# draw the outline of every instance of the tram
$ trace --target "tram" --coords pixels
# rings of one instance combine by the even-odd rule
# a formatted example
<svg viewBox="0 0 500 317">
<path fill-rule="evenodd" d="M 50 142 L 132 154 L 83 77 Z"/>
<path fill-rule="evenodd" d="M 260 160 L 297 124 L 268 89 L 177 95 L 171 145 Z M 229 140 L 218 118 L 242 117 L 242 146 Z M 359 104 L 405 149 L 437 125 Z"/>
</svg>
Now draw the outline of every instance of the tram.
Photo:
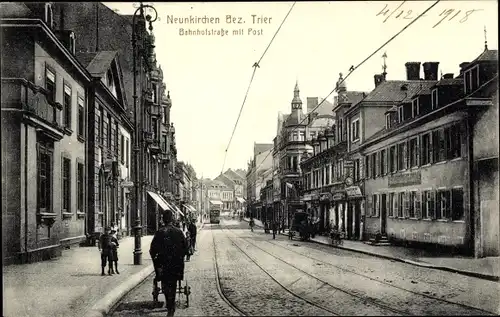
<svg viewBox="0 0 500 317">
<path fill-rule="evenodd" d="M 214 208 L 210 210 L 210 223 L 213 224 L 219 224 L 220 222 L 220 209 L 216 208 Z"/>
</svg>

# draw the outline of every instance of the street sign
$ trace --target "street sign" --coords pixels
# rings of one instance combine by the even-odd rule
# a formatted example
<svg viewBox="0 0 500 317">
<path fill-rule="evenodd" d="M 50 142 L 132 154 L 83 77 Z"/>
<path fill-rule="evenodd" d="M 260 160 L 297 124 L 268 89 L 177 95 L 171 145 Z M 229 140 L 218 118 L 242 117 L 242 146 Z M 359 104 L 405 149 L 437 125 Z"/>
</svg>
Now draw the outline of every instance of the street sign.
<svg viewBox="0 0 500 317">
<path fill-rule="evenodd" d="M 134 186 L 134 183 L 131 181 L 124 181 L 121 183 L 121 187 L 125 188 L 129 188 Z"/>
</svg>

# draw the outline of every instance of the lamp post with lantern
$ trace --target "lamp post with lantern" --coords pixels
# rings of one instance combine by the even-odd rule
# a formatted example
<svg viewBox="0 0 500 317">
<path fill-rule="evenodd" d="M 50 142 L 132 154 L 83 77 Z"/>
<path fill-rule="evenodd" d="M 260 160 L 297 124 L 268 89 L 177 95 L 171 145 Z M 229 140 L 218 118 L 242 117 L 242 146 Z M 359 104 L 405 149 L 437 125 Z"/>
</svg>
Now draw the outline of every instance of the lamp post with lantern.
<svg viewBox="0 0 500 317">
<path fill-rule="evenodd" d="M 153 35 L 147 33 L 145 29 L 141 28 L 140 36 L 138 37 L 138 29 L 139 25 L 136 22 L 137 17 L 141 23 L 145 19 L 149 24 L 149 28 L 151 34 L 153 30 L 152 24 L 157 18 L 157 11 L 153 6 L 140 3 L 140 5 L 133 14 L 132 28 L 133 66 L 133 96 L 134 118 L 135 127 L 133 164 L 134 170 L 134 193 L 132 201 L 132 210 L 134 218 L 134 252 L 133 250 L 134 265 L 142 265 L 141 236 L 142 232 L 141 219 L 141 212 L 143 205 L 144 168 L 143 162 L 144 152 L 144 132 L 143 128 L 144 116 L 144 109 L 143 104 L 145 95 L 149 96 L 152 93 L 148 90 L 144 91 L 144 86 L 141 81 L 141 99 L 139 104 L 137 101 L 137 62 L 142 61 L 140 65 L 141 75 L 142 80 L 142 70 L 144 65 L 148 73 L 154 68 L 150 60 L 154 59 L 154 39 Z M 154 18 L 149 14 L 144 17 L 144 8 L 150 8 L 155 14 Z"/>
</svg>

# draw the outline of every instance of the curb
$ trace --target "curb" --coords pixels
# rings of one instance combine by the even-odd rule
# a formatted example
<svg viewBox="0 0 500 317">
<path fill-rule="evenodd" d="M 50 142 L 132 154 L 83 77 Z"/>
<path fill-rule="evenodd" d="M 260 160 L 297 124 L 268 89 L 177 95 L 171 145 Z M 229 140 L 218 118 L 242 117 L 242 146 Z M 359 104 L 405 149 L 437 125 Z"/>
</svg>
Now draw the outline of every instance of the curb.
<svg viewBox="0 0 500 317">
<path fill-rule="evenodd" d="M 500 276 L 469 271 L 443 266 L 435 265 L 427 263 L 415 261 L 407 259 L 384 255 L 367 251 L 351 248 L 340 246 L 333 246 L 327 243 L 319 241 L 314 240 L 310 240 L 310 242 L 329 246 L 334 247 L 341 249 L 360 253 L 389 260 L 391 260 L 409 264 L 421 267 L 451 272 L 454 273 L 478 278 L 497 282 L 500 281 Z M 289 235 L 285 233 L 280 234 L 287 236 Z"/>
<path fill-rule="evenodd" d="M 152 263 L 144 268 L 140 271 L 131 276 L 131 277 L 108 293 L 100 300 L 83 316 L 87 317 L 102 317 L 107 315 L 111 309 L 129 292 L 150 275 L 155 271 Z"/>
</svg>

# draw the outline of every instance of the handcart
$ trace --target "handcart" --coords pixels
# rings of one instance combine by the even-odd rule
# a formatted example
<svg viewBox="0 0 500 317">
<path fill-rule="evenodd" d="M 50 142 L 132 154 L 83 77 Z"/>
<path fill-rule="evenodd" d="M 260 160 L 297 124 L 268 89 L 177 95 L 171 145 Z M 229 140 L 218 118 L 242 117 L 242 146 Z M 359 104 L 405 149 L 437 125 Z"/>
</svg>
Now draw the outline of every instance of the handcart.
<svg viewBox="0 0 500 317">
<path fill-rule="evenodd" d="M 182 295 L 184 295 L 186 299 L 186 306 L 184 307 L 189 307 L 189 296 L 191 293 L 191 288 L 186 281 L 181 281 L 180 279 L 177 283 L 176 296 L 176 305 L 180 305 Z M 153 290 L 152 294 L 154 302 L 158 302 L 159 294 L 163 294 L 161 287 L 157 284 L 161 283 L 160 279 L 162 272 L 162 268 L 157 264 L 155 260 L 153 260 L 153 263 L 155 271 L 155 277 L 153 280 Z"/>
</svg>

